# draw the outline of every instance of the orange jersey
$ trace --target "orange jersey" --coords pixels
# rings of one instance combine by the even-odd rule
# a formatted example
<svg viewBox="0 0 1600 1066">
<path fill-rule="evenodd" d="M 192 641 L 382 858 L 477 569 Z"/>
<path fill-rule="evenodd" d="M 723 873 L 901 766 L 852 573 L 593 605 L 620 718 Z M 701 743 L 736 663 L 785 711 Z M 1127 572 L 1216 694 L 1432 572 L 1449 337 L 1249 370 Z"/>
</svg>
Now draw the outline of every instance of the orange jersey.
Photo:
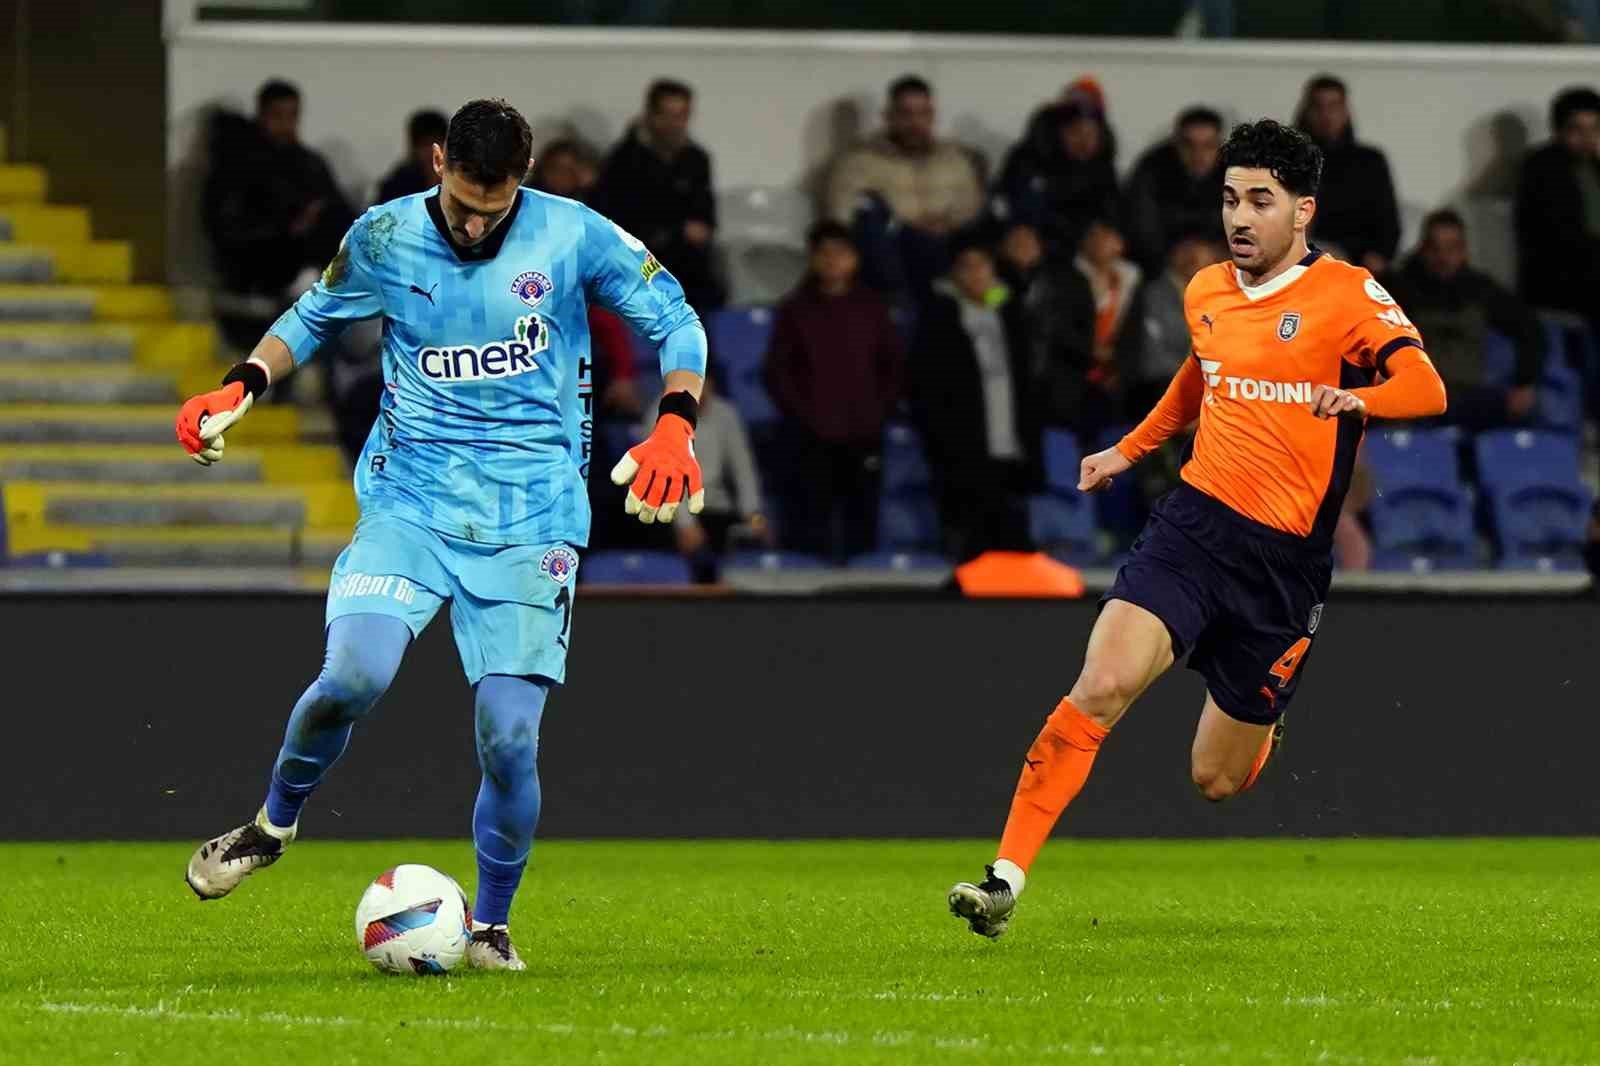
<svg viewBox="0 0 1600 1066">
<path fill-rule="evenodd" d="M 1216 264 L 1199 272 L 1188 286 L 1184 304 L 1194 352 L 1157 410 L 1117 446 L 1127 458 L 1136 460 L 1198 414 L 1192 453 L 1180 472 L 1186 482 L 1260 524 L 1321 543 L 1329 540 L 1348 486 L 1364 426 L 1359 418 L 1320 419 L 1311 413 L 1310 404 L 1317 384 L 1361 391 L 1371 413 L 1404 417 L 1442 410 L 1442 383 L 1437 397 L 1398 405 L 1388 386 L 1366 391 L 1377 375 L 1412 369 L 1429 393 L 1437 379 L 1423 351 L 1420 333 L 1368 271 L 1314 251 L 1301 262 L 1262 286 L 1243 288 L 1233 263 Z"/>
</svg>

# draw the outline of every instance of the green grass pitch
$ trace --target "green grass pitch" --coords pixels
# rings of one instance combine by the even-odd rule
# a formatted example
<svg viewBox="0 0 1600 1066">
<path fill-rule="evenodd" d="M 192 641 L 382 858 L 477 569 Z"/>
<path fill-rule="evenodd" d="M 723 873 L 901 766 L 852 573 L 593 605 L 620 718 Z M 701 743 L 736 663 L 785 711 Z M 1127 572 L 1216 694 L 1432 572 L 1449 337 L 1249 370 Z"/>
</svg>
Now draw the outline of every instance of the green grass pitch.
<svg viewBox="0 0 1600 1066">
<path fill-rule="evenodd" d="M 973 936 L 944 910 L 947 885 L 978 871 L 987 843 L 541 843 L 511 919 L 529 970 L 521 975 L 465 972 L 429 979 L 378 975 L 355 949 L 352 911 L 369 878 L 398 861 L 430 863 L 472 884 L 472 852 L 465 842 L 304 843 L 225 901 L 198 903 L 181 881 L 190 844 L 1 845 L 0 1062 L 53 1064 L 575 1063 L 996 1063 L 1071 1062 L 1163 1064 L 1568 1064 L 1600 1062 L 1600 844 L 1569 840 L 1423 841 L 1057 842 L 1043 856 L 1009 934 L 996 944 Z"/>
</svg>

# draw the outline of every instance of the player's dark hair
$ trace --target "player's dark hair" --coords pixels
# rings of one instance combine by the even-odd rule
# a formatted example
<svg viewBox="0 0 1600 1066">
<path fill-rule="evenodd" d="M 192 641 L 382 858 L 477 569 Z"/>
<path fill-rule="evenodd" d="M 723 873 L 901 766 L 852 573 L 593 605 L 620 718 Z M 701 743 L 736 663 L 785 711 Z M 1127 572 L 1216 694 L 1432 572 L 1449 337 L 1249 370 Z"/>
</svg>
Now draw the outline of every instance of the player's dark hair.
<svg viewBox="0 0 1600 1066">
<path fill-rule="evenodd" d="M 1600 113 L 1600 94 L 1590 87 L 1584 86 L 1574 86 L 1564 90 L 1555 97 L 1551 104 L 1550 119 L 1552 131 L 1559 131 L 1577 114 L 1588 112 Z"/>
<path fill-rule="evenodd" d="M 1243 123 L 1235 126 L 1221 150 L 1221 162 L 1224 167 L 1266 168 L 1283 187 L 1296 196 L 1316 196 L 1319 190 L 1323 166 L 1323 153 L 1306 133 L 1271 119 L 1264 119 L 1251 123 Z"/>
<path fill-rule="evenodd" d="M 1221 114 L 1213 109 L 1202 105 L 1189 107 L 1179 114 L 1175 123 L 1175 129 L 1181 130 L 1194 125 L 1208 125 L 1221 132 L 1224 124 Z"/>
<path fill-rule="evenodd" d="M 1323 73 L 1314 77 L 1307 82 L 1303 91 L 1303 97 L 1309 100 L 1310 96 L 1318 92 L 1330 90 L 1338 91 L 1341 95 L 1348 96 L 1348 89 L 1346 83 L 1338 77 L 1328 73 Z"/>
<path fill-rule="evenodd" d="M 808 231 L 806 239 L 808 250 L 814 252 L 826 241 L 837 241 L 845 243 L 855 248 L 856 242 L 850 229 L 842 223 L 831 219 L 824 219 L 812 225 Z"/>
<path fill-rule="evenodd" d="M 888 88 L 887 98 L 891 104 L 897 102 L 901 96 L 910 93 L 932 96 L 932 88 L 928 81 L 918 75 L 906 74 L 892 82 Z"/>
<path fill-rule="evenodd" d="M 1421 226 L 1421 232 L 1425 240 L 1434 227 L 1447 226 L 1460 229 L 1464 234 L 1466 230 L 1466 224 L 1462 215 L 1452 208 L 1442 208 L 1429 213 L 1424 219 Z"/>
<path fill-rule="evenodd" d="M 657 79 L 649 86 L 646 96 L 646 105 L 651 112 L 655 111 L 665 99 L 680 98 L 691 102 L 694 94 L 691 87 L 683 82 L 671 79 Z"/>
<path fill-rule="evenodd" d="M 413 145 L 426 141 L 443 145 L 448 129 L 448 119 L 440 110 L 424 109 L 413 113 L 408 120 L 407 128 L 409 140 Z"/>
<path fill-rule="evenodd" d="M 532 133 L 526 119 L 502 98 L 473 100 L 462 106 L 450 120 L 446 134 L 445 149 L 446 166 L 468 180 L 483 185 L 497 185 L 514 176 L 520 182 L 527 174 L 532 152 Z"/>
<path fill-rule="evenodd" d="M 258 90 L 256 98 L 256 105 L 258 113 L 266 110 L 266 108 L 277 101 L 286 99 L 301 100 L 301 94 L 298 88 L 290 82 L 280 79 L 271 79 L 262 84 Z"/>
</svg>

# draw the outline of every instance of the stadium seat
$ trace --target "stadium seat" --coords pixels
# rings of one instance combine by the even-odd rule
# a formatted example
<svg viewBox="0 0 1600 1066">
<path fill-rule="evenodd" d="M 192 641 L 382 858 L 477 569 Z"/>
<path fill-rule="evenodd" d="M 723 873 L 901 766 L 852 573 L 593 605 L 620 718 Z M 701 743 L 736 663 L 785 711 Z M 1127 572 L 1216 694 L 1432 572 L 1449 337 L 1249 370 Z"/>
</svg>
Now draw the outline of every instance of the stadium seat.
<svg viewBox="0 0 1600 1066">
<path fill-rule="evenodd" d="M 711 314 L 706 323 L 711 354 L 724 374 L 723 389 L 748 424 L 754 425 L 775 422 L 780 417 L 767 392 L 763 378 L 763 365 L 773 320 L 772 310 L 763 307 L 725 309 Z"/>
<path fill-rule="evenodd" d="M 880 497 L 878 542 L 880 549 L 891 551 L 924 549 L 934 547 L 939 543 L 940 533 L 938 514 L 932 496 L 926 493 L 910 493 L 890 494 L 886 492 Z"/>
<path fill-rule="evenodd" d="M 1473 563 L 1477 542 L 1473 527 L 1471 497 L 1461 480 L 1456 450 L 1459 437 L 1455 430 L 1394 429 L 1368 434 L 1362 455 L 1372 471 L 1377 489 L 1370 510 L 1378 568 L 1403 570 L 1444 569 Z"/>
<path fill-rule="evenodd" d="M 1537 421 L 1544 427 L 1571 433 L 1579 432 L 1583 418 L 1584 391 L 1582 373 L 1573 363 L 1568 341 L 1568 330 L 1560 323 L 1547 318 L 1543 320 L 1547 341 L 1547 349 L 1538 388 Z"/>
<path fill-rule="evenodd" d="M 783 551 L 740 550 L 730 554 L 724 564 L 726 569 L 757 570 L 775 572 L 814 571 L 828 568 L 826 561 L 816 556 L 804 553 Z"/>
<path fill-rule="evenodd" d="M 1481 434 L 1475 442 L 1480 480 L 1490 504 L 1489 510 L 1502 557 L 1501 566 L 1508 569 L 1562 569 L 1580 553 L 1593 496 L 1579 477 L 1579 442 L 1575 436 L 1534 430 L 1508 430 Z"/>
<path fill-rule="evenodd" d="M 1092 502 L 1088 497 L 1074 491 L 1069 494 L 1054 491 L 1029 497 L 1029 527 L 1032 538 L 1040 547 L 1061 558 L 1085 561 L 1097 558 L 1101 555 Z"/>
<path fill-rule="evenodd" d="M 579 570 L 580 578 L 587 583 L 627 585 L 685 585 L 690 583 L 691 576 L 688 564 L 677 554 L 666 552 L 596 552 L 583 559 Z"/>
<path fill-rule="evenodd" d="M 1148 517 L 1148 507 L 1138 477 L 1125 476 L 1114 479 L 1110 487 L 1095 494 L 1093 500 L 1098 526 L 1109 533 L 1117 543 L 1127 545 L 1136 537 Z M 1098 435 L 1090 447 L 1094 451 L 1100 451 L 1115 445 L 1132 429 L 1131 425 L 1123 424 L 1109 427 Z M 1158 462 L 1157 456 L 1147 458 L 1146 463 Z"/>
<path fill-rule="evenodd" d="M 950 564 L 944 557 L 932 552 L 904 552 L 880 551 L 851 557 L 847 565 L 849 569 L 867 571 L 920 572 L 942 572 L 950 569 Z"/>
<path fill-rule="evenodd" d="M 932 478 L 919 435 L 915 429 L 905 423 L 889 423 L 885 429 L 883 442 L 881 488 L 885 494 L 925 493 L 931 489 Z"/>
</svg>

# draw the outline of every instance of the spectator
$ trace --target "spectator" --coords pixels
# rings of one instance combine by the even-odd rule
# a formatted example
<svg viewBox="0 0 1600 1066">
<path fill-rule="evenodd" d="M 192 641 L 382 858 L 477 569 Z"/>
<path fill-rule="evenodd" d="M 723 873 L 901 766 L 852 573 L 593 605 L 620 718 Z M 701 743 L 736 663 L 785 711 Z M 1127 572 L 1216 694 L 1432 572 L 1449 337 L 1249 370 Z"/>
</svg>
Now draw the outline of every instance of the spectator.
<svg viewBox="0 0 1600 1066">
<path fill-rule="evenodd" d="M 644 399 L 639 392 L 638 350 L 633 333 L 619 315 L 596 304 L 590 304 L 587 315 L 593 355 L 592 381 L 596 402 L 596 418 L 632 421 L 642 414 Z M 539 152 L 529 174 L 528 183 L 534 190 L 583 202 L 590 198 L 598 177 L 598 156 L 592 147 L 577 137 L 563 137 L 547 143 Z"/>
<path fill-rule="evenodd" d="M 838 222 L 822 221 L 807 235 L 811 267 L 801 283 L 778 308 L 764 370 L 767 389 L 792 430 L 801 524 L 789 530 L 796 547 L 838 560 L 876 548 L 882 430 L 899 397 L 904 360 L 902 345 L 884 300 L 859 281 L 859 257 L 849 230 Z"/>
<path fill-rule="evenodd" d="M 1323 73 L 1306 84 L 1296 119 L 1297 126 L 1312 137 L 1324 153 L 1324 166 L 1313 232 L 1317 243 L 1378 275 L 1386 271 L 1396 253 L 1400 236 L 1399 212 L 1388 162 L 1382 150 L 1355 142 L 1345 82 Z"/>
<path fill-rule="evenodd" d="M 258 91 L 255 123 L 247 123 L 235 116 L 221 114 L 212 127 L 212 160 L 203 195 L 203 219 L 224 289 L 237 295 L 265 297 L 260 314 L 272 318 L 292 299 L 291 286 L 321 269 L 333 258 L 354 215 L 323 157 L 299 143 L 301 96 L 294 86 L 273 79 Z M 262 330 L 258 323 L 242 325 L 243 347 L 248 347 Z"/>
<path fill-rule="evenodd" d="M 884 131 L 845 152 L 831 167 L 825 200 L 826 216 L 853 227 L 863 258 L 863 272 L 868 284 L 890 294 L 920 294 L 948 265 L 951 234 L 976 220 L 984 205 L 982 180 L 972 152 L 956 143 L 936 138 L 936 112 L 931 86 L 921 78 L 908 74 L 889 86 Z"/>
<path fill-rule="evenodd" d="M 1139 419 L 1152 409 L 1192 351 L 1190 331 L 1183 300 L 1189 283 L 1202 268 L 1229 257 L 1225 246 L 1211 234 L 1217 226 L 1180 235 L 1166 256 L 1165 269 L 1145 281 L 1135 294 L 1116 348 L 1119 378 L 1123 384 L 1126 417 Z"/>
<path fill-rule="evenodd" d="M 1001 174 L 993 207 L 994 215 L 1009 222 L 1029 224 L 1038 232 L 1048 255 L 1065 257 L 1075 250 L 1092 220 L 1110 216 L 1116 207 L 1117 187 L 1113 156 L 1100 96 L 1082 87 L 1069 90 L 1064 102 L 1044 108 L 1031 119 L 1026 137 L 1009 152 Z"/>
<path fill-rule="evenodd" d="M 688 136 L 693 107 L 693 90 L 683 82 L 661 79 L 649 85 L 643 114 L 606 158 L 592 198 L 594 207 L 643 241 L 680 282 L 691 305 L 702 313 L 722 306 L 726 295 L 713 270 L 712 245 L 717 223 L 710 156 Z"/>
<path fill-rule="evenodd" d="M 1373 474 L 1359 451 L 1352 470 L 1350 487 L 1343 502 L 1332 536 L 1334 557 L 1340 569 L 1347 572 L 1364 572 L 1371 569 L 1374 547 L 1371 537 L 1358 515 L 1371 504 L 1375 494 Z"/>
<path fill-rule="evenodd" d="M 599 165 L 597 154 L 590 145 L 577 137 L 565 137 L 549 142 L 539 153 L 529 174 L 529 185 L 536 190 L 586 203 L 598 181 Z"/>
<path fill-rule="evenodd" d="M 1139 268 L 1124 257 L 1126 246 L 1121 233 L 1109 222 L 1098 220 L 1090 225 L 1081 240 L 1075 265 L 1088 281 L 1094 301 L 1095 317 L 1091 365 L 1089 371 L 1089 382 L 1109 398 L 1117 389 L 1116 346 L 1134 296 L 1142 278 Z"/>
<path fill-rule="evenodd" d="M 1031 550 L 1026 514 L 1026 496 L 1039 481 L 1040 436 L 1026 364 L 1033 343 L 1025 310 L 998 278 L 993 254 L 986 246 L 971 243 L 957 250 L 949 277 L 938 284 L 920 318 L 911 363 L 911 397 L 936 482 L 947 550 L 962 562 L 989 550 Z"/>
<path fill-rule="evenodd" d="M 1470 267 L 1465 223 L 1459 213 L 1448 209 L 1434 212 L 1424 222 L 1420 246 L 1398 271 L 1384 279 L 1394 297 L 1426 337 L 1428 350 L 1448 388 L 1449 408 L 1445 419 L 1474 429 L 1493 428 L 1524 421 L 1533 412 L 1545 345 L 1543 331 L 1535 316 L 1521 301 L 1487 275 Z M 1509 339 L 1516 355 L 1510 384 L 1489 384 L 1486 343 L 1491 330 Z"/>
<path fill-rule="evenodd" d="M 1137 163 L 1127 185 L 1124 215 L 1132 258 L 1150 278 L 1169 267 L 1169 252 L 1182 235 L 1221 234 L 1219 211 L 1224 168 L 1219 163 L 1223 121 L 1217 111 L 1204 107 L 1192 107 L 1178 115 L 1172 139 L 1149 150 Z"/>
<path fill-rule="evenodd" d="M 1519 266 L 1519 287 L 1524 298 L 1537 306 L 1577 312 L 1600 324 L 1596 308 L 1600 293 L 1600 93 L 1586 86 L 1566 89 L 1553 100 L 1550 118 L 1553 136 L 1549 144 L 1531 152 L 1523 162 L 1516 196 L 1515 219 Z"/>
<path fill-rule="evenodd" d="M 1029 226 L 1017 224 L 1006 229 L 999 248 L 999 272 L 1015 300 L 1020 301 L 1027 317 L 1032 343 L 1028 374 L 1040 424 L 1091 432 L 1111 417 L 1089 387 L 1087 379 L 1093 360 L 1095 313 L 1094 298 L 1086 278 L 1073 264 L 1046 259 L 1036 232 Z"/>
<path fill-rule="evenodd" d="M 764 545 L 772 542 L 771 531 L 762 512 L 762 486 L 745 427 L 736 407 L 722 398 L 716 386 L 719 375 L 713 366 L 706 371 L 695 437 L 695 451 L 701 466 L 706 496 L 704 512 L 697 516 L 681 513 L 672 530 L 679 551 L 689 560 L 696 582 L 707 583 L 717 581 L 721 560 L 737 539 Z"/>
<path fill-rule="evenodd" d="M 427 191 L 440 183 L 434 166 L 433 151 L 435 145 L 443 145 L 447 131 L 448 121 L 445 115 L 435 110 L 420 110 L 410 116 L 407 127 L 409 153 L 380 184 L 377 203 L 385 203 L 404 196 Z"/>
</svg>

